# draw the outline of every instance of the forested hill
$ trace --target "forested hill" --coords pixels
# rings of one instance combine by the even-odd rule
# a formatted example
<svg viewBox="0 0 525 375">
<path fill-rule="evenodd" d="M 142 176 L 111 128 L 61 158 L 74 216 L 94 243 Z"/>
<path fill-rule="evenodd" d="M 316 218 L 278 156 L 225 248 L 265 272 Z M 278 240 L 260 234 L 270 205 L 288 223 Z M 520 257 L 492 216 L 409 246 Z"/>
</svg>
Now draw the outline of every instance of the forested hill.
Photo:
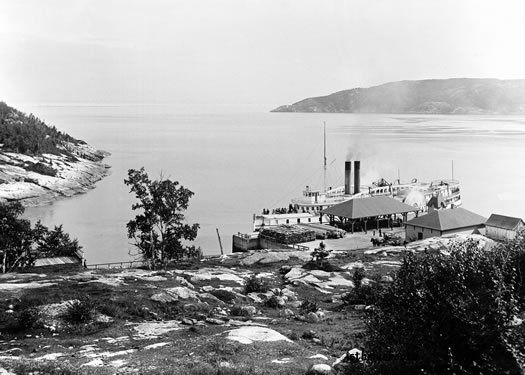
<svg viewBox="0 0 525 375">
<path fill-rule="evenodd" d="M 15 201 L 19 201 L 26 205 L 35 205 L 46 204 L 62 197 L 66 197 L 85 192 L 93 187 L 94 183 L 101 179 L 109 173 L 109 166 L 101 162 L 109 153 L 97 149 L 58 130 L 53 126 L 49 126 L 33 115 L 27 115 L 0 101 L 0 203 Z"/>
<path fill-rule="evenodd" d="M 453 79 L 405 81 L 393 82 L 368 88 L 355 88 L 334 93 L 329 95 L 305 99 L 291 105 L 286 105 L 276 108 L 271 112 L 317 112 L 350 113 L 409 113 L 432 114 L 525 114 L 525 80 L 474 79 L 470 78 L 457 78 Z"/>
<path fill-rule="evenodd" d="M 7 105 L 6 103 L 0 101 L 0 150 L 6 152 L 13 152 L 33 156 L 45 154 L 53 154 L 57 155 L 64 154 L 73 156 L 71 145 L 85 145 L 85 142 L 76 139 L 65 133 L 58 130 L 53 126 L 49 126 L 32 114 L 27 115 L 20 111 Z"/>
</svg>

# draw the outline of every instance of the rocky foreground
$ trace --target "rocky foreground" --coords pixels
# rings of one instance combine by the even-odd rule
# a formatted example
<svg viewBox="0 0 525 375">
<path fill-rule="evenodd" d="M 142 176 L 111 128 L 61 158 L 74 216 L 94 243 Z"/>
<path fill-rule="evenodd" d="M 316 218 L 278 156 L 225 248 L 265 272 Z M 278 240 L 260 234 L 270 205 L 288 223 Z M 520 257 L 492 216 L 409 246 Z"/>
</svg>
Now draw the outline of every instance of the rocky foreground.
<svg viewBox="0 0 525 375">
<path fill-rule="evenodd" d="M 0 321 L 7 321 L 24 309 L 31 311 L 24 316 L 24 324 L 10 329 L 4 328 L 0 337 L 0 374 L 52 373 L 69 374 L 216 374 L 222 367 L 223 373 L 242 374 L 333 374 L 343 370 L 350 359 L 359 360 L 364 337 L 364 322 L 367 306 L 344 303 L 345 296 L 354 286 L 352 279 L 355 269 L 362 268 L 365 272 L 363 283 L 390 283 L 405 251 L 447 251 L 451 243 L 466 238 L 453 237 L 416 242 L 405 247 L 372 248 L 350 251 L 334 251 L 329 258 L 334 271 L 304 268 L 311 255 L 306 251 L 260 251 L 182 264 L 176 269 L 153 271 L 139 269 L 119 270 L 79 270 L 63 274 L 50 270 L 33 273 L 0 276 Z M 85 301 L 89 295 L 93 313 L 88 320 L 72 321 L 69 312 L 76 301 Z M 491 247 L 491 241 L 481 236 L 472 236 L 484 248 Z"/>
<path fill-rule="evenodd" d="M 97 150 L 84 143 L 75 144 L 69 143 L 63 147 L 67 147 L 68 154 L 43 154 L 39 156 L 33 156 L 11 152 L 2 152 L 0 147 L 0 202 L 13 201 L 19 201 L 26 206 L 42 205 L 64 197 L 68 197 L 85 192 L 94 187 L 95 183 L 109 174 L 109 166 L 101 162 L 109 153 Z M 44 168 L 31 168 L 36 165 L 45 166 L 54 172 L 50 173 Z"/>
</svg>

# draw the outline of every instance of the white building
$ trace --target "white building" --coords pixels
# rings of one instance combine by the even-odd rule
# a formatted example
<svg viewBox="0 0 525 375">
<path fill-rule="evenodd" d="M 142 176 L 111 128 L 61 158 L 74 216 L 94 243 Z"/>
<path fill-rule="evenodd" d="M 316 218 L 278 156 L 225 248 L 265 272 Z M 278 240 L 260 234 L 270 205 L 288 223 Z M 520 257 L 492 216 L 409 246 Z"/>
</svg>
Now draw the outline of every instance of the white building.
<svg viewBox="0 0 525 375">
<path fill-rule="evenodd" d="M 511 217 L 502 215 L 492 214 L 486 223 L 486 236 L 493 239 L 498 240 L 509 240 L 514 239 L 517 233 L 521 230 L 525 229 L 525 225 L 524 221 L 520 218 Z"/>
</svg>

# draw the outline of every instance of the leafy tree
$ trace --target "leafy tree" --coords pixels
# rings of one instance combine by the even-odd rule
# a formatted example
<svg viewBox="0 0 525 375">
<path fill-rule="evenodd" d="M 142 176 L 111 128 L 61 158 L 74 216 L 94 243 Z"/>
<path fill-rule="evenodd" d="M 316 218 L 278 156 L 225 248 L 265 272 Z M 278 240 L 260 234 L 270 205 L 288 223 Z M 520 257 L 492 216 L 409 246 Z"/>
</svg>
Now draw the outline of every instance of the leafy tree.
<svg viewBox="0 0 525 375">
<path fill-rule="evenodd" d="M 63 231 L 62 225 L 56 227 L 51 231 L 38 221 L 33 229 L 29 220 L 20 218 L 24 211 L 24 207 L 18 202 L 0 204 L 0 255 L 1 269 L 2 273 L 25 269 L 31 267 L 37 258 L 42 257 L 67 256 L 74 256 L 81 248 L 76 239 L 71 239 L 69 235 Z"/>
<path fill-rule="evenodd" d="M 407 255 L 392 284 L 380 295 L 368 322 L 368 341 L 367 346 L 368 358 L 377 368 L 382 364 L 390 369 L 388 373 L 394 374 L 393 365 L 399 366 L 399 373 L 416 373 L 439 374 L 451 373 L 458 374 L 488 374 L 515 373 L 517 369 L 516 361 L 505 337 L 511 322 L 518 310 L 517 289 L 518 285 L 515 258 L 504 246 L 489 250 L 480 249 L 475 241 L 454 245 L 449 254 L 433 253 Z"/>
<path fill-rule="evenodd" d="M 49 257 L 68 256 L 73 256 L 80 252 L 82 248 L 79 244 L 77 239 L 71 239 L 68 233 L 64 233 L 62 225 L 56 226 L 55 225 L 54 230 L 50 230 L 39 222 L 35 224 L 34 234 L 37 246 L 36 249 L 40 257 L 41 256 Z"/>
<path fill-rule="evenodd" d="M 33 232 L 29 220 L 21 219 L 20 216 L 24 211 L 23 206 L 18 202 L 14 203 L 0 204 L 0 257 L 2 273 L 9 272 L 16 269 L 22 269 L 33 265 L 35 260 L 35 255 L 32 251 L 33 237 Z"/>
<path fill-rule="evenodd" d="M 182 240 L 191 241 L 196 238 L 199 224 L 185 224 L 184 212 L 188 207 L 190 199 L 194 193 L 177 182 L 167 179 L 151 180 L 142 167 L 140 170 L 128 169 L 128 179 L 124 180 L 125 184 L 130 186 L 130 192 L 135 194 L 139 202 L 132 205 L 132 210 L 140 210 L 133 220 L 127 223 L 128 238 L 133 240 L 139 252 L 145 260 L 149 261 L 151 269 L 160 264 L 166 265 L 171 260 L 179 261 L 185 257 L 194 257 L 200 255 L 200 249 L 182 244 Z"/>
</svg>

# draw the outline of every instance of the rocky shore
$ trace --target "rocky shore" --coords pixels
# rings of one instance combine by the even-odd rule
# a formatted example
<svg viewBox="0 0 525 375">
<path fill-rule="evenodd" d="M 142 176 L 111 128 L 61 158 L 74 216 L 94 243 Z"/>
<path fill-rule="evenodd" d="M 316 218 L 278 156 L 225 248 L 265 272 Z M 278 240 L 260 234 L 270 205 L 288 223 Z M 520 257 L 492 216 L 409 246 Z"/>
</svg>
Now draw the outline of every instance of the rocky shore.
<svg viewBox="0 0 525 375">
<path fill-rule="evenodd" d="M 24 206 L 34 206 L 47 204 L 59 199 L 83 193 L 93 188 L 95 183 L 110 174 L 110 166 L 101 161 L 111 154 L 107 152 L 98 150 L 84 143 L 66 143 L 63 147 L 66 154 L 45 154 L 34 156 L 10 152 L 2 152 L 0 147 L 0 202 L 20 201 Z"/>
<path fill-rule="evenodd" d="M 27 374 L 102 375 L 117 374 L 262 375 L 349 374 L 349 366 L 361 360 L 365 335 L 366 312 L 372 307 L 345 298 L 354 288 L 354 276 L 357 269 L 362 269 L 363 285 L 391 284 L 406 252 L 447 251 L 455 243 L 467 240 L 477 241 L 479 248 L 489 250 L 494 242 L 480 235 L 455 235 L 444 238 L 433 238 L 401 246 L 333 251 L 329 257 L 332 270 L 311 269 L 307 266 L 311 252 L 276 250 L 256 251 L 181 263 L 175 268 L 157 271 L 141 269 L 73 269 L 60 272 L 50 269 L 35 268 L 32 273 L 0 275 L 0 317 L 4 316 L 4 326 L 0 325 L 0 375 Z M 20 324 L 8 325 L 19 317 Z"/>
</svg>

